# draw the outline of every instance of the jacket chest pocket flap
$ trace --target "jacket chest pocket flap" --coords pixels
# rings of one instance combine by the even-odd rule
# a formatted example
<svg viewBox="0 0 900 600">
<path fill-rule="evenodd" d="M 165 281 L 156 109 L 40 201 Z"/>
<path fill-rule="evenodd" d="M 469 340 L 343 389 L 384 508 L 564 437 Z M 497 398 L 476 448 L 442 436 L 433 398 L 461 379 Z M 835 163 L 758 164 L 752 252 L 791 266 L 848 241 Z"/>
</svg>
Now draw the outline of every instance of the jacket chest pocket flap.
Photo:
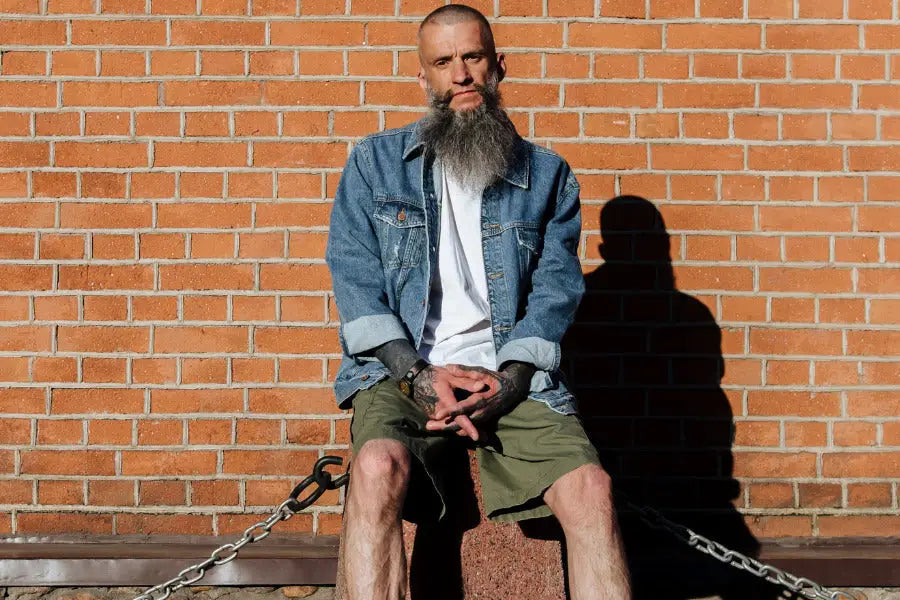
<svg viewBox="0 0 900 600">
<path fill-rule="evenodd" d="M 415 266 L 419 263 L 425 244 L 425 213 L 422 208 L 396 198 L 377 199 L 373 215 L 381 251 L 383 264 L 386 269 L 406 268 Z"/>
</svg>

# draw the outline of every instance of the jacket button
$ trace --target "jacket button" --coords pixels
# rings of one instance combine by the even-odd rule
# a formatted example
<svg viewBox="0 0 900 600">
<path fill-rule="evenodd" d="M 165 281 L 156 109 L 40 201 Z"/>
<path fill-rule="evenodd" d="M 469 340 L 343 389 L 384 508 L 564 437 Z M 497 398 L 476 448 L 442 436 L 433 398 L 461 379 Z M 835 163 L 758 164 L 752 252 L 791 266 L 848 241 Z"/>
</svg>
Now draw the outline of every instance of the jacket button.
<svg viewBox="0 0 900 600">
<path fill-rule="evenodd" d="M 368 375 L 362 375 L 360 379 L 362 380 L 360 381 L 365 381 L 369 379 L 370 376 Z"/>
<path fill-rule="evenodd" d="M 405 210 L 401 210 L 398 214 L 397 217 L 398 221 L 405 221 L 406 217 L 406 215 Z"/>
</svg>

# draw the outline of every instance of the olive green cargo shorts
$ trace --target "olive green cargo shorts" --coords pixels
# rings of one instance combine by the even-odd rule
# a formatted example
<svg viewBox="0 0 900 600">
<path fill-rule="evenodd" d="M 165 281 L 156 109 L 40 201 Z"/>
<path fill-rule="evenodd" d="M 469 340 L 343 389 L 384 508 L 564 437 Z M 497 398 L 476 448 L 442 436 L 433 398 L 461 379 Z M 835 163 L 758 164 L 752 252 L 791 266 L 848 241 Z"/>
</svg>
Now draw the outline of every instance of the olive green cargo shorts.
<svg viewBox="0 0 900 600">
<path fill-rule="evenodd" d="M 474 445 L 479 468 L 484 506 L 489 519 L 495 521 L 518 521 L 552 515 L 541 496 L 561 476 L 585 464 L 599 464 L 597 452 L 589 441 L 577 416 L 558 414 L 541 401 L 527 399 L 498 420 L 495 431 L 480 431 L 479 442 L 453 434 L 436 434 L 425 429 L 426 417 L 416 404 L 399 391 L 395 380 L 387 379 L 366 390 L 359 391 L 353 399 L 354 410 L 351 423 L 351 441 L 355 455 L 368 440 L 387 438 L 401 442 L 413 456 L 409 486 L 403 510 L 403 518 L 416 523 L 433 522 L 444 518 L 447 512 L 448 485 L 452 484 L 445 476 L 451 468 L 449 461 L 460 456 L 460 449 Z"/>
</svg>

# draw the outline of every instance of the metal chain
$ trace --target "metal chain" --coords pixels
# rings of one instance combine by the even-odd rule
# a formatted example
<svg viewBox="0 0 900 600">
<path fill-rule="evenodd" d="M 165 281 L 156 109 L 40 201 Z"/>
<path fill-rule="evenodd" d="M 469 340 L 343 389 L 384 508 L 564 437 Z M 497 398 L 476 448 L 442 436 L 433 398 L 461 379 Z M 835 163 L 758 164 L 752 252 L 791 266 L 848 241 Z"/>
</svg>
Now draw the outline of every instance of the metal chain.
<svg viewBox="0 0 900 600">
<path fill-rule="evenodd" d="M 342 465 L 342 458 L 334 456 L 324 456 L 315 463 L 312 473 L 293 489 L 288 498 L 280 504 L 271 516 L 247 528 L 243 533 L 240 539 L 233 543 L 227 543 L 214 550 L 206 560 L 186 568 L 179 572 L 176 577 L 149 589 L 132 600 L 165 600 L 175 591 L 197 582 L 204 577 L 208 569 L 227 563 L 237 558 L 239 551 L 246 546 L 263 539 L 271 533 L 271 529 L 278 523 L 289 519 L 318 500 L 325 491 L 339 488 L 346 484 L 349 475 L 345 473 L 335 478 L 328 472 L 324 470 L 325 465 Z M 314 482 L 318 486 L 303 500 L 298 499 L 300 494 Z M 256 530 L 260 530 L 260 534 L 254 534 Z"/>
<path fill-rule="evenodd" d="M 840 590 L 830 590 L 807 578 L 799 577 L 730 549 L 715 541 L 695 532 L 689 528 L 669 520 L 656 510 L 649 507 L 639 507 L 626 500 L 625 505 L 636 512 L 645 523 L 653 528 L 665 530 L 697 550 L 737 569 L 746 571 L 762 579 L 781 585 L 790 590 L 812 600 L 840 600 L 844 599 L 855 600 L 854 596 Z"/>
<path fill-rule="evenodd" d="M 324 470 L 325 465 L 341 465 L 341 457 L 324 456 L 315 463 L 313 473 L 296 486 L 286 500 L 280 504 L 272 515 L 246 529 L 238 541 L 224 544 L 212 552 L 209 558 L 182 570 L 172 579 L 147 590 L 132 600 L 164 600 L 177 590 L 197 582 L 204 577 L 208 569 L 234 560 L 243 547 L 267 537 L 274 525 L 289 518 L 316 502 L 326 490 L 337 489 L 348 483 L 349 471 L 333 479 L 331 474 Z M 856 600 L 851 594 L 838 590 L 830 590 L 809 579 L 797 576 L 742 554 L 668 519 L 655 509 L 648 507 L 640 507 L 626 500 L 625 505 L 636 512 L 645 523 L 654 528 L 666 531 L 685 542 L 693 548 L 737 569 L 746 571 L 760 578 L 780 585 L 811 600 Z M 318 485 L 305 499 L 298 500 L 299 495 L 314 482 Z M 255 530 L 261 530 L 260 534 L 254 535 Z"/>
</svg>

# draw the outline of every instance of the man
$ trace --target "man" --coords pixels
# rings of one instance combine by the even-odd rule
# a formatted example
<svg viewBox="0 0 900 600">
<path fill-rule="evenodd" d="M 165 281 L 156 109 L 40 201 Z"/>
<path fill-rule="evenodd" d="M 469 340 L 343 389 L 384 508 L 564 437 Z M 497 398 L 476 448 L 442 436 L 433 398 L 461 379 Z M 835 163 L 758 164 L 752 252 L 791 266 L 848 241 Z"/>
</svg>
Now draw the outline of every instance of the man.
<svg viewBox="0 0 900 600">
<path fill-rule="evenodd" d="M 506 73 L 505 55 L 496 52 L 490 26 L 482 13 L 463 5 L 447 5 L 427 15 L 419 28 L 420 84 L 428 95 L 430 111 L 414 125 L 368 136 L 351 152 L 336 194 L 326 255 L 341 319 L 340 337 L 344 355 L 334 388 L 341 408 L 354 408 L 351 432 L 354 457 L 345 514 L 343 551 L 347 599 L 396 599 L 404 596 L 406 571 L 401 532 L 401 516 L 415 522 L 440 519 L 447 513 L 440 455 L 451 445 L 468 439 L 476 448 L 487 515 L 491 520 L 517 520 L 556 515 L 566 535 L 571 593 L 574 600 L 631 597 L 608 479 L 575 414 L 574 401 L 559 374 L 559 341 L 572 320 L 584 287 L 577 251 L 580 230 L 579 187 L 567 164 L 558 155 L 520 139 L 501 106 L 497 86 Z"/>
</svg>

